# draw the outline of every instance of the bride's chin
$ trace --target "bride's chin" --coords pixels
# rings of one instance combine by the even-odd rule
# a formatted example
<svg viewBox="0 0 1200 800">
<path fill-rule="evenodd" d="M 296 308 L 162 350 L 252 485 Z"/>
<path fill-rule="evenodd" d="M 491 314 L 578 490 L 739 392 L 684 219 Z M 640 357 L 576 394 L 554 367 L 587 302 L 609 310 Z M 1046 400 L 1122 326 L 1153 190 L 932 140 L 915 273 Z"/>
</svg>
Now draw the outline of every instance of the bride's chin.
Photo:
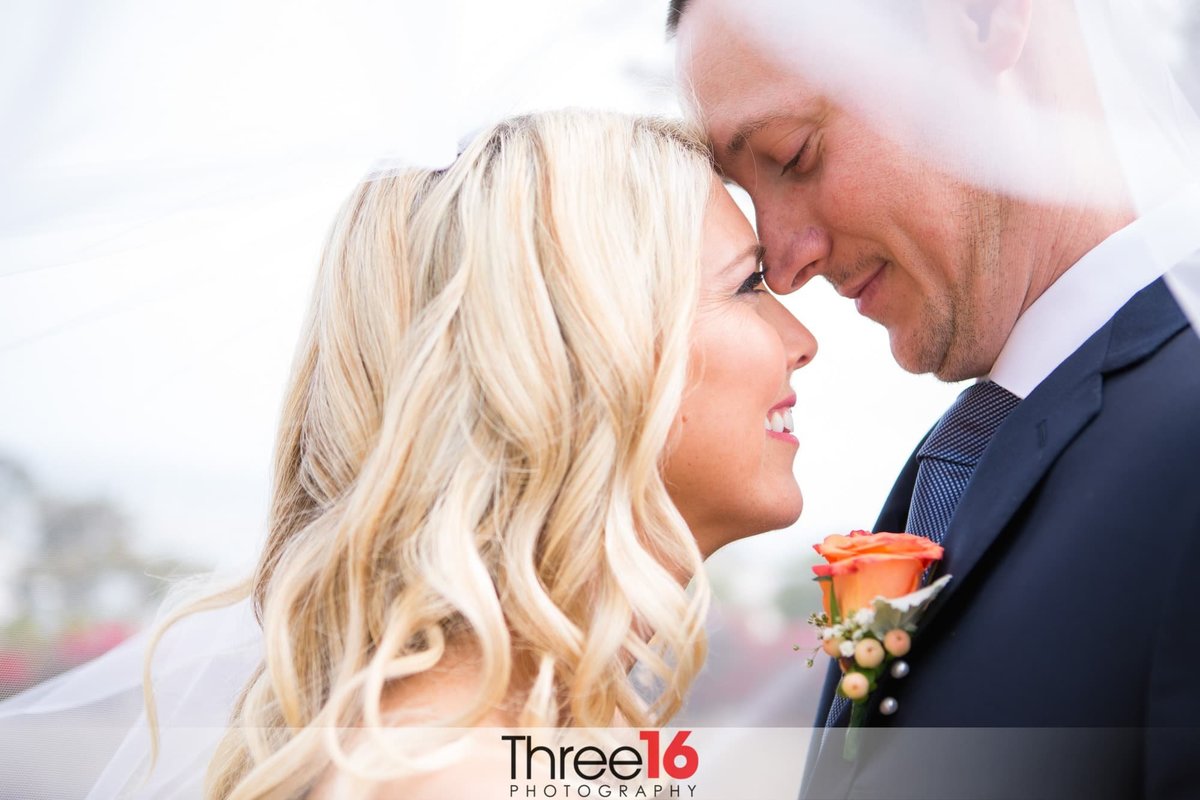
<svg viewBox="0 0 1200 800">
<path fill-rule="evenodd" d="M 798 488 L 794 492 L 794 497 L 790 497 L 769 509 L 765 509 L 760 518 L 740 529 L 729 528 L 720 535 L 711 537 L 706 541 L 697 540 L 700 547 L 702 557 L 706 560 L 714 553 L 728 545 L 764 534 L 783 530 L 796 523 L 803 511 L 803 498 Z"/>
</svg>

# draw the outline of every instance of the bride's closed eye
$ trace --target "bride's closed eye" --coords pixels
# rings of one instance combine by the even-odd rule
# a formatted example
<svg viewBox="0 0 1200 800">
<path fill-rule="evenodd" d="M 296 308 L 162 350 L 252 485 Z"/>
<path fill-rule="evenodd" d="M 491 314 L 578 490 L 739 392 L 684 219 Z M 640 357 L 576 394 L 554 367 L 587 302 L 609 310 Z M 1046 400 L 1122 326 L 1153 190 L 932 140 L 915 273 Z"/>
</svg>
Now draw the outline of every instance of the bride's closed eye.
<svg viewBox="0 0 1200 800">
<path fill-rule="evenodd" d="M 736 293 L 740 295 L 759 291 L 765 278 L 761 263 L 757 267 L 743 282 Z"/>
</svg>

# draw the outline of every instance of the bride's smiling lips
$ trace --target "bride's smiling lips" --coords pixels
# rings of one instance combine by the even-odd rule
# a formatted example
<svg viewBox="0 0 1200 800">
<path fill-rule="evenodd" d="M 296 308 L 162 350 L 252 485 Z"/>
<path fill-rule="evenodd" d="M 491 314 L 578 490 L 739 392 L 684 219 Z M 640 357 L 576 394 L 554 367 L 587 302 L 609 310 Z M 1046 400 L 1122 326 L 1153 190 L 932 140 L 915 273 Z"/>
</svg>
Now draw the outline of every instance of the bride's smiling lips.
<svg viewBox="0 0 1200 800">
<path fill-rule="evenodd" d="M 768 410 L 765 420 L 765 432 L 768 437 L 798 445 L 798 440 L 794 433 L 794 423 L 792 415 L 792 411 L 797 399 L 795 393 L 791 393 Z"/>
</svg>

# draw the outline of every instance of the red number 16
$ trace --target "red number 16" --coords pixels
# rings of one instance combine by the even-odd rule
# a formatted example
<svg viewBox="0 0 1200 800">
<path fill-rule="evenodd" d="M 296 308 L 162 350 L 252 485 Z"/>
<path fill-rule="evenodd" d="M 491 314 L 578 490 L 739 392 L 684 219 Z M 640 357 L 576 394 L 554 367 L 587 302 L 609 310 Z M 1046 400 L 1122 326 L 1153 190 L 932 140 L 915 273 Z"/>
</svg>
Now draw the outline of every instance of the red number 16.
<svg viewBox="0 0 1200 800">
<path fill-rule="evenodd" d="M 685 743 L 691 731 L 684 730 L 678 732 L 673 738 L 662 755 L 662 765 L 668 776 L 677 780 L 687 779 L 694 775 L 698 767 L 699 758 L 696 749 Z M 659 748 L 660 732 L 656 730 L 639 732 L 639 738 L 647 742 L 647 777 L 654 779 L 659 777 Z M 682 767 L 677 764 L 680 758 L 684 759 Z"/>
</svg>

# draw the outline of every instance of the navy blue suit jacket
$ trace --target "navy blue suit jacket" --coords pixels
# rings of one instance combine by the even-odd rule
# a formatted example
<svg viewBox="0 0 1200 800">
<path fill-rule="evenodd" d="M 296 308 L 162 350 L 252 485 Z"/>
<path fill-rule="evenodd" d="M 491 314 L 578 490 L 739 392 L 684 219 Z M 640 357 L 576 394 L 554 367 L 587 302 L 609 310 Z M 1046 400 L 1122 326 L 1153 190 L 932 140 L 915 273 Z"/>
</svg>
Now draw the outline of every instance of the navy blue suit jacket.
<svg viewBox="0 0 1200 800">
<path fill-rule="evenodd" d="M 805 797 L 969 797 L 1200 798 L 1200 353 L 1200 341 L 1161 279 L 1143 290 L 1023 400 L 999 428 L 966 488 L 945 539 L 946 553 L 938 573 L 954 576 L 922 621 L 908 658 L 911 674 L 901 679 L 886 677 L 872 696 L 857 760 L 843 760 L 838 732 L 809 753 Z M 875 530 L 903 531 L 917 467 L 910 458 L 885 505 Z M 839 673 L 831 668 L 815 725 L 823 725 Z M 895 715 L 880 715 L 878 702 L 886 696 L 899 701 Z"/>
</svg>

